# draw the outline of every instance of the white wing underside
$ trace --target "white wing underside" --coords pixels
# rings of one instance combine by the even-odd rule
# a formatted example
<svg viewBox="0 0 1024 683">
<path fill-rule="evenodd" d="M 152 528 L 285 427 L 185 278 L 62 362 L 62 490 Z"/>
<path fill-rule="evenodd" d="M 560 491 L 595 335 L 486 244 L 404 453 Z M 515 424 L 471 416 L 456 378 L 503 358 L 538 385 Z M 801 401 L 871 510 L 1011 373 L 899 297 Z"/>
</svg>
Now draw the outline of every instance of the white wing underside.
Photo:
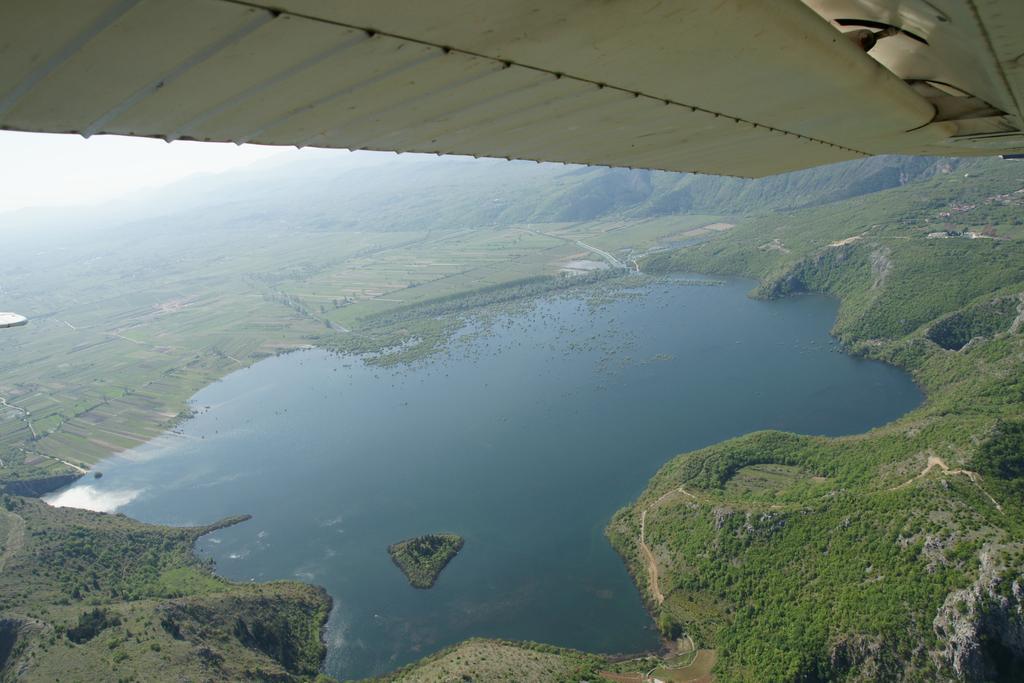
<svg viewBox="0 0 1024 683">
<path fill-rule="evenodd" d="M 0 127 L 10 130 L 124 135 L 248 143 L 444 153 L 748 176 L 760 176 L 880 153 L 959 155 L 1024 151 L 1021 103 L 1024 91 L 1024 1 L 1008 0 L 701 0 L 666 2 L 655 0 L 278 0 L 274 3 L 219 0 L 4 0 L 0 5 Z M 897 26 L 902 32 L 882 39 L 869 54 L 842 33 L 874 25 Z"/>
<path fill-rule="evenodd" d="M 0 329 L 21 326 L 27 324 L 27 318 L 18 314 L 7 312 L 0 312 Z"/>
</svg>

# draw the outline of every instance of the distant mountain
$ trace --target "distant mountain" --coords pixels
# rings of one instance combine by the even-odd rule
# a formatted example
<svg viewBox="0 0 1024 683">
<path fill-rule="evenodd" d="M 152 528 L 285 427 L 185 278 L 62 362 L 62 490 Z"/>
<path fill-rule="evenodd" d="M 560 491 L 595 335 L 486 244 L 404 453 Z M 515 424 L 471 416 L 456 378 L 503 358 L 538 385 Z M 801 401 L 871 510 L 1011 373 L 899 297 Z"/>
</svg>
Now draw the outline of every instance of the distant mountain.
<svg viewBox="0 0 1024 683">
<path fill-rule="evenodd" d="M 67 233 L 93 227 L 140 229 L 206 230 L 261 223 L 283 230 L 294 227 L 330 230 L 406 230 L 495 227 L 527 222 L 573 222 L 609 218 L 642 218 L 683 213 L 736 215 L 771 210 L 788 210 L 824 204 L 919 181 L 978 162 L 939 158 L 903 157 L 874 157 L 756 180 L 636 170 L 415 155 L 368 154 L 294 159 L 285 163 L 261 163 L 245 169 L 190 178 L 157 190 L 136 194 L 115 203 L 71 209 L 26 210 L 0 215 L 0 228 L 32 229 L 60 227 Z"/>
<path fill-rule="evenodd" d="M 581 167 L 487 160 L 405 158 L 370 169 L 332 173 L 328 164 L 315 170 L 299 164 L 290 168 L 302 182 L 284 182 L 305 219 L 318 221 L 325 227 L 373 227 L 383 229 L 498 226 L 526 222 L 571 222 L 620 217 L 641 218 L 680 213 L 738 214 L 771 210 L 788 210 L 824 204 L 924 180 L 960 167 L 964 162 L 955 159 L 908 157 L 875 157 L 756 180 L 598 167 Z M 280 187 L 260 192 L 263 199 L 279 196 Z"/>
<path fill-rule="evenodd" d="M 789 210 L 824 204 L 896 187 L 930 178 L 937 174 L 952 172 L 962 164 L 964 160 L 932 157 L 879 156 L 753 180 L 689 174 L 653 173 L 652 192 L 648 201 L 636 208 L 637 212 L 652 215 L 679 213 L 745 213 L 769 210 Z"/>
</svg>

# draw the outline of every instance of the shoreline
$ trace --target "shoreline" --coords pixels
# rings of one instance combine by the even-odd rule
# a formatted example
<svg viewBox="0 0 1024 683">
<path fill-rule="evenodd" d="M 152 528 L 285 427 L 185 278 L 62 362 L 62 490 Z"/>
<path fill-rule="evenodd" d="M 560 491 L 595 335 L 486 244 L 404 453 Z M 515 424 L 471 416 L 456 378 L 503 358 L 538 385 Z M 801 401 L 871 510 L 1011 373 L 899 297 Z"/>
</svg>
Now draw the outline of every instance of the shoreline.
<svg viewBox="0 0 1024 683">
<path fill-rule="evenodd" d="M 233 367 L 224 368 L 224 372 L 211 377 L 207 383 L 197 387 L 176 412 L 158 425 L 159 432 L 132 445 L 122 447 L 104 443 L 105 453 L 93 463 L 81 463 L 84 467 L 57 456 L 37 454 L 45 459 L 60 465 L 61 469 L 49 474 L 23 479 L 0 480 L 0 487 L 26 482 L 42 481 L 74 474 L 79 478 L 95 471 L 97 466 L 115 456 L 152 443 L 162 437 L 172 434 L 183 423 L 194 418 L 197 413 L 191 405 L 193 398 L 203 390 L 239 371 L 249 368 L 262 361 L 301 351 L 318 350 L 333 354 L 340 352 L 331 343 L 332 338 L 345 335 L 334 335 L 334 337 L 318 338 L 315 344 L 295 342 L 287 346 L 257 357 L 244 358 Z M 680 271 L 640 273 L 652 279 L 669 278 L 680 286 L 720 286 L 728 284 L 730 280 L 747 281 L 759 286 L 759 281 L 746 275 L 705 273 L 694 270 Z M 547 296 L 561 294 L 568 290 L 604 285 L 617 280 L 623 273 L 614 270 L 610 273 L 599 274 L 595 277 L 525 297 L 524 300 L 540 300 Z M 388 354 L 390 347 L 383 345 L 376 351 L 359 351 L 341 352 L 370 360 Z M 485 314 L 489 308 L 517 302 L 520 298 L 511 302 L 501 301 L 484 302 L 467 311 L 468 315 Z M 432 306 L 431 299 L 395 309 L 400 310 Z M 42 492 L 32 497 L 42 497 L 74 482 L 69 480 L 66 484 Z M 410 362 L 416 359 L 397 358 L 397 363 Z M 467 290 L 466 295 L 474 295 L 477 290 Z M 448 334 L 447 341 L 454 337 L 454 331 Z M 430 355 L 440 349 L 434 349 Z"/>
<path fill-rule="evenodd" d="M 650 483 L 670 463 L 677 458 L 703 450 L 702 448 L 673 455 L 661 465 L 638 497 L 614 513 L 605 525 L 604 536 L 624 565 L 659 636 L 663 646 L 657 656 L 664 657 L 672 654 L 675 641 L 665 637 L 657 626 L 660 615 L 656 613 L 668 596 L 662 595 L 659 586 L 648 586 L 646 591 L 642 589 L 637 572 L 645 570 L 645 563 L 640 560 L 636 570 L 624 551 L 611 537 L 610 531 L 617 516 L 627 510 L 632 512 L 650 487 Z M 756 287 L 746 294 L 750 298 L 770 302 L 788 299 L 803 295 L 825 296 L 834 299 L 841 305 L 842 297 L 811 289 L 782 293 L 772 291 L 773 280 L 754 278 L 747 274 L 723 272 L 702 272 L 689 269 L 683 270 L 655 270 L 652 275 L 684 277 L 689 274 L 695 274 L 710 278 L 718 277 L 739 280 L 750 280 L 756 283 Z M 839 351 L 850 357 L 864 360 L 877 361 L 906 373 L 922 395 L 921 403 L 911 410 L 885 424 L 891 424 L 903 419 L 912 412 L 926 407 L 930 399 L 929 393 L 911 370 L 886 358 L 869 355 L 870 346 L 864 341 L 856 347 L 841 340 L 832 333 L 836 323 L 834 321 L 827 334 L 837 341 Z M 640 519 L 640 533 L 634 540 L 641 555 L 646 551 L 656 565 L 656 559 L 649 547 L 643 540 L 645 519 Z M 871 431 L 886 426 L 880 425 L 867 431 L 844 435 L 822 437 L 832 440 L 865 438 Z M 710 444 L 704 448 L 715 447 L 732 440 L 747 437 L 748 433 Z M 656 499 L 641 512 L 643 517 L 661 499 Z M 692 639 L 684 630 L 684 635 L 693 643 Z M 799 436 L 796 432 L 784 432 Z"/>
<path fill-rule="evenodd" d="M 73 484 L 85 476 L 87 472 L 77 472 L 73 474 L 56 474 L 51 476 L 9 481 L 3 483 L 3 493 L 41 499 L 48 495 Z"/>
<path fill-rule="evenodd" d="M 645 610 L 651 620 L 650 624 L 658 633 L 658 639 L 660 643 L 660 647 L 656 649 L 645 650 L 635 653 L 603 654 L 618 661 L 632 659 L 641 656 L 646 656 L 651 655 L 660 657 L 671 656 L 675 651 L 677 647 L 676 641 L 663 637 L 657 627 L 658 620 L 657 605 L 652 606 L 651 602 L 648 598 L 648 593 L 641 589 L 640 583 L 630 563 L 617 545 L 611 541 L 608 535 L 608 529 L 614 519 L 614 515 L 612 518 L 605 520 L 604 535 L 626 568 L 631 578 L 634 587 L 639 594 L 644 605 Z M 238 524 L 251 518 L 251 515 L 242 515 L 236 517 L 226 518 L 205 527 L 195 527 L 205 530 L 196 536 L 196 539 L 203 535 L 210 533 L 219 529 Z M 703 285 L 721 285 L 726 283 L 720 280 L 695 280 L 691 281 L 686 279 L 687 271 L 681 271 L 672 273 L 661 273 L 662 276 L 667 275 L 674 280 L 678 280 L 680 285 L 700 284 Z M 186 420 L 191 419 L 196 416 L 190 409 L 177 417 L 173 424 L 165 429 L 161 436 L 171 433 L 176 426 L 181 424 Z M 329 353 L 333 353 L 328 347 L 320 346 L 308 347 L 296 347 L 287 350 L 275 355 L 284 355 L 293 351 L 306 350 L 310 348 L 315 348 Z M 53 491 L 78 481 L 83 475 L 64 475 L 73 477 L 71 479 L 49 491 Z M 749 280 L 753 283 L 757 283 L 760 281 L 744 276 L 723 275 L 730 280 L 737 280 L 744 281 Z M 257 362 L 267 358 L 259 358 L 241 367 L 235 368 L 223 376 L 225 377 L 238 370 L 250 367 Z M 323 632 L 326 632 L 328 621 L 326 618 L 321 627 L 321 641 L 326 648 L 326 643 Z M 107 457 L 97 463 L 102 462 L 111 457 L 115 457 L 119 454 L 132 449 L 128 448 L 115 451 L 110 453 Z M 670 462 L 681 454 L 677 453 L 666 460 L 659 467 L 659 469 Z M 851 352 L 849 348 L 844 346 L 841 350 L 848 355 L 855 356 Z M 295 583 L 300 583 L 312 586 L 316 585 L 309 582 L 298 580 L 294 580 Z M 906 372 L 905 368 L 887 362 L 887 364 Z M 863 436 L 865 432 L 854 434 L 846 435 L 852 437 L 858 437 Z M 218 381 L 224 377 L 218 377 L 205 386 L 209 386 Z M 772 297 L 778 299 L 787 298 L 792 295 Z M 157 437 L 142 443 L 152 443 Z M 923 396 L 927 401 L 927 395 L 922 391 Z M 706 277 L 713 277 L 718 274 L 711 274 Z M 395 561 L 395 565 L 401 570 L 401 568 Z M 629 506 L 633 505 L 637 501 L 633 501 Z M 805 292 L 807 293 L 820 294 L 815 292 Z M 875 358 L 870 358 L 873 360 L 882 360 Z M 717 445 L 725 441 L 716 442 Z M 752 297 L 749 292 L 747 297 Z M 215 572 L 215 576 L 221 576 Z M 844 437 L 832 437 L 835 438 L 846 438 Z M 394 556 L 392 560 L 394 563 Z M 333 598 L 331 598 L 333 605 Z"/>
</svg>

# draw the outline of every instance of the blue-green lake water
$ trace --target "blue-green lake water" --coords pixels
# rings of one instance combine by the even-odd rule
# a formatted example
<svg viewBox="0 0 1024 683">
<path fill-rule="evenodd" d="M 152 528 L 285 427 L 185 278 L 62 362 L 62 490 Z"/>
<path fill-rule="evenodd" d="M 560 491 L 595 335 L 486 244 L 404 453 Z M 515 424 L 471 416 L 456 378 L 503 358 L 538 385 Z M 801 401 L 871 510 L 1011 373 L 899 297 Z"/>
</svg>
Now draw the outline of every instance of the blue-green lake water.
<svg viewBox="0 0 1024 683">
<path fill-rule="evenodd" d="M 493 321 L 489 333 L 461 335 L 444 354 L 406 366 L 384 368 L 314 350 L 267 359 L 198 392 L 192 402 L 200 414 L 173 433 L 100 464 L 103 479 L 88 477 L 50 498 L 56 503 L 119 511 L 143 521 L 180 525 L 204 524 L 232 514 L 251 513 L 253 520 L 200 539 L 198 552 L 215 559 L 219 573 L 235 580 L 299 579 L 323 585 L 336 601 L 327 632 L 327 673 L 346 678 L 382 673 L 471 635 L 525 639 L 602 652 L 635 652 L 657 647 L 657 634 L 623 565 L 602 534 L 613 511 L 635 499 L 658 468 L 674 455 L 750 431 L 769 428 L 830 435 L 857 433 L 891 420 L 918 405 L 923 398 L 907 374 L 879 363 L 854 359 L 836 351 L 828 333 L 838 306 L 833 300 L 810 295 L 770 303 L 746 298 L 752 282 L 732 279 L 721 286 L 688 286 L 679 281 L 643 281 L 628 294 L 595 305 L 586 292 L 537 302 Z M 390 560 L 385 548 L 397 540 L 436 530 L 464 535 L 466 544 L 431 590 L 414 590 Z"/>
</svg>

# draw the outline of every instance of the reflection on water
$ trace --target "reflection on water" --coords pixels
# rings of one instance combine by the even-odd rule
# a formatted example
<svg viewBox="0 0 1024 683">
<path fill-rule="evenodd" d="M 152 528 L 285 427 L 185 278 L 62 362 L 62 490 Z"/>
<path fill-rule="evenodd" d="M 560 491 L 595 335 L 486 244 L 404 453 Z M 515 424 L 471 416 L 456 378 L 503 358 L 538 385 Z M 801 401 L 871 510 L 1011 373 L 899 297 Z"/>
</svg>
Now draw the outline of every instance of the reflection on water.
<svg viewBox="0 0 1024 683">
<path fill-rule="evenodd" d="M 202 413 L 173 434 L 102 464 L 103 479 L 85 479 L 55 497 L 55 502 L 121 511 L 145 521 L 201 525 L 232 514 L 251 513 L 254 519 L 200 540 L 199 551 L 214 558 L 221 573 L 236 580 L 294 578 L 324 585 L 336 601 L 328 631 L 327 673 L 354 678 L 383 672 L 471 635 L 526 639 L 606 652 L 633 652 L 656 646 L 656 634 L 625 569 L 602 534 L 612 513 L 638 495 L 659 466 L 675 454 L 757 429 L 772 428 L 823 434 L 855 433 L 885 422 L 916 406 L 921 396 L 907 375 L 887 366 L 853 359 L 836 352 L 827 333 L 836 312 L 835 302 L 812 296 L 771 303 L 746 298 L 751 282 L 733 280 L 720 287 L 698 287 L 662 282 L 640 285 L 630 295 L 594 307 L 584 297 L 549 300 L 495 321 L 488 335 L 462 334 L 447 354 L 409 367 L 379 368 L 315 350 L 269 359 L 198 392 L 193 401 Z M 467 542 L 430 591 L 414 590 L 391 563 L 385 548 L 394 541 L 428 532 L 458 532 Z"/>
</svg>

